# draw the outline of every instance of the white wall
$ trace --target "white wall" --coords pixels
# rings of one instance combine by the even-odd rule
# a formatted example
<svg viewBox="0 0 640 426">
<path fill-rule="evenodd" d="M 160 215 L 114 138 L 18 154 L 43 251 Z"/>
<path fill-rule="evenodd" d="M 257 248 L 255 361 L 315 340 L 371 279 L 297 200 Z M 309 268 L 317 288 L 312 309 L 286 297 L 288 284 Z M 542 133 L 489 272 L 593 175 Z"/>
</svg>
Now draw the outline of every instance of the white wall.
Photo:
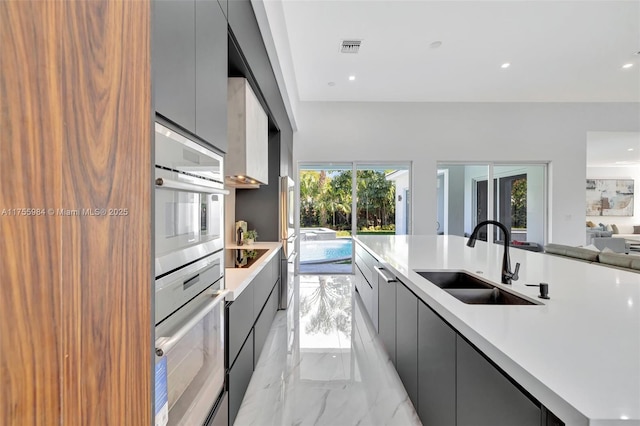
<svg viewBox="0 0 640 426">
<path fill-rule="evenodd" d="M 302 102 L 299 107 L 299 130 L 295 135 L 294 161 L 412 161 L 413 234 L 434 234 L 436 218 L 436 162 L 441 161 L 525 161 L 550 162 L 550 242 L 577 245 L 584 244 L 586 157 L 586 135 L 588 131 L 640 131 L 640 104 L 636 103 L 396 103 Z"/>
<path fill-rule="evenodd" d="M 640 167 L 587 167 L 586 178 L 593 179 L 634 179 L 634 217 L 612 216 L 587 216 L 586 221 L 591 221 L 597 224 L 600 223 L 621 225 L 640 225 L 640 197 L 637 193 L 640 188 Z"/>
</svg>

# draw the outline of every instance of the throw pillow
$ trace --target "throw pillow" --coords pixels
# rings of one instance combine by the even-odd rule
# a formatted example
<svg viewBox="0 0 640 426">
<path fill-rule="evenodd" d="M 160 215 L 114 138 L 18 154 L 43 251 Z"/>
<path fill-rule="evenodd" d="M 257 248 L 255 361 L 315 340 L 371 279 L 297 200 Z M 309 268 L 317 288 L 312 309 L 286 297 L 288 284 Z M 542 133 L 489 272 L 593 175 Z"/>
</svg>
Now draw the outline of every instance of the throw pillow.
<svg viewBox="0 0 640 426">
<path fill-rule="evenodd" d="M 617 226 L 618 225 L 612 224 L 611 227 L 612 225 L 612 230 L 613 234 L 619 234 L 619 230 Z"/>
<path fill-rule="evenodd" d="M 586 226 L 592 228 L 596 226 L 595 223 L 594 223 L 591 221 L 587 221 Z"/>
<path fill-rule="evenodd" d="M 606 228 L 605 230 L 609 232 L 613 232 L 613 230 L 612 225 L 608 224 L 607 226 L 606 224 Z"/>
<path fill-rule="evenodd" d="M 634 227 L 634 232 L 632 233 L 636 234 L 640 234 L 640 225 L 638 226 L 634 226 L 633 229 Z"/>
</svg>

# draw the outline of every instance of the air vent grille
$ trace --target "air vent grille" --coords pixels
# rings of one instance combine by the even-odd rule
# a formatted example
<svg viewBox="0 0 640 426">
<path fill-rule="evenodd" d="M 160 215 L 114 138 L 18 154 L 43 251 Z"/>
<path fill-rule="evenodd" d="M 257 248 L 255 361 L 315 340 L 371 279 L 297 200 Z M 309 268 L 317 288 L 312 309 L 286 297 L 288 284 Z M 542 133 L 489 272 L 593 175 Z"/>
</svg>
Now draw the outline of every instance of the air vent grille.
<svg viewBox="0 0 640 426">
<path fill-rule="evenodd" d="M 362 40 L 343 40 L 341 44 L 341 53 L 351 53 L 355 54 L 358 53 L 361 45 Z"/>
</svg>

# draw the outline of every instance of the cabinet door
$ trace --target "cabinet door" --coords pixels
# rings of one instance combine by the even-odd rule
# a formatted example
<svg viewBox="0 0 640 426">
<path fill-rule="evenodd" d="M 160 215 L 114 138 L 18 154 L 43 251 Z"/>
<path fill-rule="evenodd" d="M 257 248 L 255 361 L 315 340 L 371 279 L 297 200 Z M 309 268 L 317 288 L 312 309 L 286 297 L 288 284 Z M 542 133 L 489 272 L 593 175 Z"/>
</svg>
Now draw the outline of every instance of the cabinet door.
<svg viewBox="0 0 640 426">
<path fill-rule="evenodd" d="M 195 91 L 195 122 L 196 134 L 201 138 L 222 151 L 227 152 L 227 94 L 228 60 L 227 56 L 228 44 L 227 39 L 228 35 L 226 18 L 221 9 L 217 0 L 195 0 L 195 25 L 196 37 L 195 41 L 196 63 L 195 76 L 196 80 Z"/>
<path fill-rule="evenodd" d="M 232 365 L 247 337 L 254 323 L 253 308 L 254 299 L 253 292 L 254 286 L 250 283 L 246 289 L 231 303 L 227 306 L 227 336 L 228 366 Z"/>
<path fill-rule="evenodd" d="M 192 132 L 196 133 L 195 118 L 196 59 L 195 40 L 195 4 L 193 0 L 165 0 L 154 2 L 153 49 L 154 95 L 156 111 L 183 127 Z"/>
<path fill-rule="evenodd" d="M 378 275 L 378 331 L 379 337 L 389 356 L 395 367 L 396 364 L 396 291 L 397 281 L 387 282 L 381 271 Z"/>
<path fill-rule="evenodd" d="M 254 344 L 252 331 L 231 368 L 228 375 L 229 425 L 234 423 L 253 372 L 253 354 Z"/>
<path fill-rule="evenodd" d="M 417 380 L 418 376 L 417 363 L 418 350 L 417 352 L 418 306 L 417 297 L 409 290 L 398 281 L 396 288 L 396 295 L 397 299 L 396 304 L 397 317 L 396 330 L 396 369 L 414 406 L 417 407 L 417 402 L 418 387 Z"/>
<path fill-rule="evenodd" d="M 256 366 L 265 343 L 278 307 L 278 287 L 276 282 L 264 307 L 254 326 L 255 339 L 254 352 L 254 368 Z"/>
<path fill-rule="evenodd" d="M 257 319 L 258 316 L 266 303 L 274 284 L 273 275 L 273 268 L 276 266 L 273 261 L 278 259 L 276 258 L 272 258 L 251 282 L 254 288 L 254 298 L 253 311 L 254 319 Z"/>
<path fill-rule="evenodd" d="M 456 425 L 456 332 L 426 305 L 421 300 L 418 304 L 418 395 L 419 399 L 417 409 L 421 422 L 426 425 Z"/>
<path fill-rule="evenodd" d="M 539 426 L 541 422 L 541 408 L 535 404 L 481 354 L 461 337 L 457 335 L 457 426 L 484 426 L 514 426 Z"/>
<path fill-rule="evenodd" d="M 372 290 L 362 272 L 357 265 L 355 269 L 356 274 L 355 279 L 355 286 L 358 293 L 359 294 L 365 308 L 366 313 L 369 318 L 371 318 L 371 314 L 372 294 Z"/>
</svg>

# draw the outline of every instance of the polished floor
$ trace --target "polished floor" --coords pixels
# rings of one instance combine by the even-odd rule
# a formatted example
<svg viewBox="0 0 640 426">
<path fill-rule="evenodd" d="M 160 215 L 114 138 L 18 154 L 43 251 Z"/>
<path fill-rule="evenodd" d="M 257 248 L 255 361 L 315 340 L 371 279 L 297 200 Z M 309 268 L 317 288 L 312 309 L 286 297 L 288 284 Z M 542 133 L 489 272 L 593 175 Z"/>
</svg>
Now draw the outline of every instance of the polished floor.
<svg viewBox="0 0 640 426">
<path fill-rule="evenodd" d="M 419 425 L 420 422 L 392 364 L 377 339 L 371 323 L 363 314 L 363 308 L 358 297 L 354 297 L 353 276 L 306 275 L 299 277 L 293 304 L 288 310 L 278 312 L 234 425 L 322 425 L 331 426 L 354 425 Z"/>
</svg>

